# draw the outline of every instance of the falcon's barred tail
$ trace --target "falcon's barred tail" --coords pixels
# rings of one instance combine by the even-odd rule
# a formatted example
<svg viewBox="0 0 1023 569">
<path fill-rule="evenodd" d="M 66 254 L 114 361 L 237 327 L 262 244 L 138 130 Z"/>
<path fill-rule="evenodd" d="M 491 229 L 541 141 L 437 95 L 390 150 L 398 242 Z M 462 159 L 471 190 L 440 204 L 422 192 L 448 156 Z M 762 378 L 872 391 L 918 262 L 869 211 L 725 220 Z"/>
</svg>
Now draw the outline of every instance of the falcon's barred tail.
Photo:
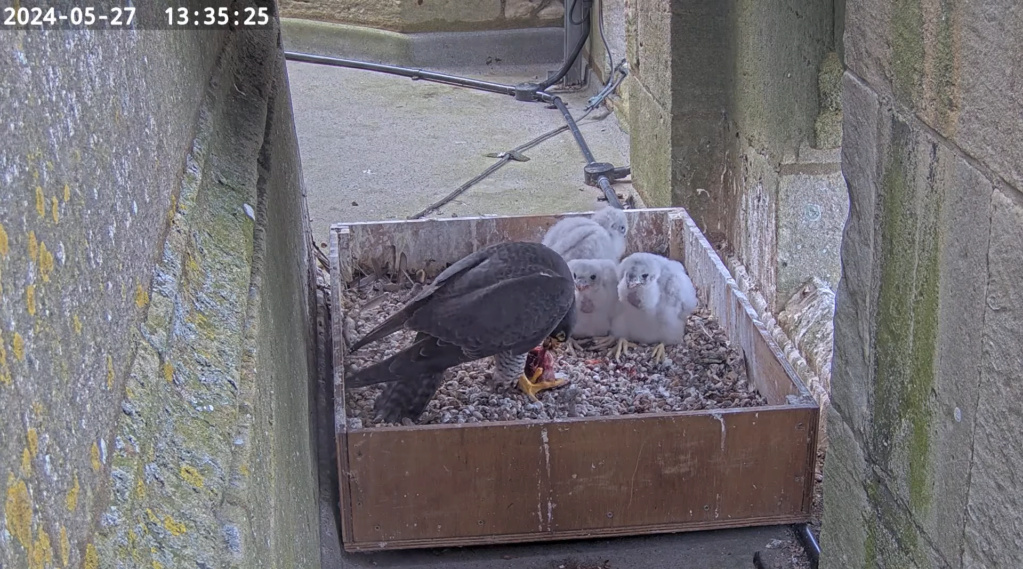
<svg viewBox="0 0 1023 569">
<path fill-rule="evenodd" d="M 428 374 L 442 372 L 448 368 L 467 361 L 465 354 L 460 347 L 443 342 L 436 338 L 420 333 L 412 345 L 386 359 L 356 371 L 345 377 L 345 388 L 357 388 L 381 383 L 413 380 Z"/>
<path fill-rule="evenodd" d="M 437 390 L 443 382 L 443 372 L 419 376 L 415 381 L 399 381 L 387 385 L 375 401 L 374 410 L 377 421 L 396 423 L 406 417 L 415 421 L 423 412 Z"/>
</svg>

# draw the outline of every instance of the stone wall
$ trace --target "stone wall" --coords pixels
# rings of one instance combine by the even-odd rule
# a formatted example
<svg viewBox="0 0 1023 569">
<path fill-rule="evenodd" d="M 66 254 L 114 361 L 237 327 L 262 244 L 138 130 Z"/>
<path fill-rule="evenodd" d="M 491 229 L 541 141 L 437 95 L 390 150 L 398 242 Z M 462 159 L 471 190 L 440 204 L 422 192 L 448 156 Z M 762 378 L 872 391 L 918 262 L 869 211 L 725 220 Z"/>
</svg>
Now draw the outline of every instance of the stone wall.
<svg viewBox="0 0 1023 569">
<path fill-rule="evenodd" d="M 1023 388 L 1023 213 L 1023 99 L 1017 82 L 1023 75 L 1023 6 L 1010 0 L 946 3 L 868 0 L 846 5 L 843 164 L 852 204 L 842 243 L 843 271 L 836 312 L 833 405 L 829 418 L 830 448 L 826 466 L 822 567 L 972 568 L 1023 566 L 1019 537 L 1023 492 L 1019 473 L 1023 458 L 1023 427 L 1019 411 Z"/>
<path fill-rule="evenodd" d="M 0 112 L 7 128 L 0 158 L 0 410 L 0 565 L 7 567 L 164 567 L 179 566 L 312 567 L 319 563 L 315 457 L 309 426 L 311 316 L 305 205 L 283 60 L 274 31 L 206 32 L 123 31 L 114 33 L 4 32 L 0 37 Z"/>
<path fill-rule="evenodd" d="M 811 385 L 821 401 L 825 402 L 830 366 L 832 295 L 840 273 L 839 244 L 848 209 L 847 191 L 840 167 L 841 121 L 840 79 L 843 68 L 835 49 L 835 8 L 831 2 L 809 3 L 787 0 L 684 0 L 659 0 L 655 2 L 630 2 L 625 11 L 627 52 L 632 77 L 626 82 L 634 183 L 649 205 L 684 205 L 725 257 L 763 318 L 789 312 L 777 322 L 793 344 L 792 359 Z"/>
<path fill-rule="evenodd" d="M 538 27 L 563 27 L 564 4 L 561 0 L 280 0 L 282 17 L 349 24 L 407 33 L 416 32 L 464 31 Z"/>
</svg>

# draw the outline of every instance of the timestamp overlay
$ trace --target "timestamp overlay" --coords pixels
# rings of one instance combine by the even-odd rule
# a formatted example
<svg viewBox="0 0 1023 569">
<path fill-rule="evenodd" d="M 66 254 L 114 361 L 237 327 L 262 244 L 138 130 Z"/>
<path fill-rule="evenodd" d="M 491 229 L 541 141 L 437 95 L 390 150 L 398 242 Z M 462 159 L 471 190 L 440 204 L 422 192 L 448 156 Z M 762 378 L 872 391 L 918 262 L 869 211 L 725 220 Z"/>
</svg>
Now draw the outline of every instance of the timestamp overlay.
<svg viewBox="0 0 1023 569">
<path fill-rule="evenodd" d="M 122 30 L 201 30 L 270 29 L 277 13 L 274 0 L 42 0 L 0 0 L 0 32 L 7 30 L 33 31 L 58 30 L 74 31 L 79 30 L 111 31 Z"/>
</svg>

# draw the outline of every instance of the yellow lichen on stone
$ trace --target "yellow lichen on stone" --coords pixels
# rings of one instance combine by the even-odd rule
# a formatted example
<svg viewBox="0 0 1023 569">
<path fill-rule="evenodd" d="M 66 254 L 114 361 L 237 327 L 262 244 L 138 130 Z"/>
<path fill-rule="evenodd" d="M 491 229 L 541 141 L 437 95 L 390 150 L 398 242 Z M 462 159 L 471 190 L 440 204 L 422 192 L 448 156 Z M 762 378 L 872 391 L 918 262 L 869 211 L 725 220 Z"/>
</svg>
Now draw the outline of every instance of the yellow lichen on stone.
<svg viewBox="0 0 1023 569">
<path fill-rule="evenodd" d="M 91 465 L 94 471 L 98 473 L 102 467 L 102 463 L 100 462 L 100 458 L 99 449 L 97 443 L 93 441 L 90 451 L 90 457 Z"/>
<path fill-rule="evenodd" d="M 72 319 L 73 327 L 76 334 L 81 334 L 83 326 L 81 320 L 77 314 L 75 314 Z"/>
<path fill-rule="evenodd" d="M 28 285 L 25 290 L 26 304 L 27 310 L 30 316 L 35 316 L 37 307 L 36 304 L 35 289 L 35 285 Z"/>
<path fill-rule="evenodd" d="M 9 239 L 5 229 L 2 223 L 0 223 L 0 255 L 7 256 L 9 253 Z"/>
<path fill-rule="evenodd" d="M 99 559 L 97 550 L 93 544 L 89 543 L 86 548 L 83 564 L 83 569 L 99 569 Z"/>
<path fill-rule="evenodd" d="M 66 496 L 66 506 L 68 511 L 72 512 L 76 509 L 78 502 L 78 498 L 80 491 L 80 486 L 77 474 L 73 475 L 73 483 Z"/>
<path fill-rule="evenodd" d="M 58 201 L 56 195 L 51 198 L 51 212 L 54 223 L 59 223 Z"/>
<path fill-rule="evenodd" d="M 173 382 L 174 367 L 172 363 L 166 361 L 163 366 L 163 373 L 166 380 L 169 383 Z"/>
<path fill-rule="evenodd" d="M 36 186 L 35 190 L 36 204 L 36 211 L 40 217 L 45 217 L 46 212 L 45 205 L 45 197 L 42 189 L 40 186 Z"/>
<path fill-rule="evenodd" d="M 250 472 L 250 471 L 249 467 L 247 463 L 242 463 L 239 468 L 239 471 L 245 476 L 249 476 Z"/>
<path fill-rule="evenodd" d="M 70 192 L 70 188 L 68 184 L 65 184 L 64 189 L 63 196 L 63 200 L 65 203 L 69 201 L 71 196 Z"/>
<path fill-rule="evenodd" d="M 182 465 L 180 469 L 180 477 L 190 484 L 201 489 L 204 485 L 204 480 L 200 472 L 195 468 L 189 465 Z"/>
<path fill-rule="evenodd" d="M 28 429 L 26 434 L 26 438 L 28 443 L 28 448 L 30 452 L 33 457 L 37 455 L 38 451 L 38 434 L 37 429 L 33 428 Z"/>
<path fill-rule="evenodd" d="M 12 345 L 13 350 L 15 357 L 18 361 L 24 361 L 25 355 L 25 349 L 24 340 L 20 334 L 20 333 L 15 332 L 13 336 Z"/>
<path fill-rule="evenodd" d="M 38 242 L 34 231 L 30 231 L 28 237 L 28 248 L 29 258 L 34 262 L 38 262 Z"/>
<path fill-rule="evenodd" d="M 51 542 L 48 533 L 43 529 L 39 527 L 36 539 L 29 556 L 29 565 L 30 569 L 43 569 L 52 563 L 53 559 L 53 551 Z"/>
<path fill-rule="evenodd" d="M 163 569 L 163 565 L 158 561 L 156 560 L 152 560 L 152 569 Z"/>
<path fill-rule="evenodd" d="M 0 331 L 0 385 L 9 386 L 13 383 L 7 359 L 7 353 L 2 333 Z"/>
<path fill-rule="evenodd" d="M 60 553 L 62 565 L 67 568 L 70 560 L 70 543 L 66 528 L 63 526 L 60 527 Z"/>
<path fill-rule="evenodd" d="M 40 401 L 36 401 L 32 403 L 31 407 L 34 416 L 38 419 L 42 417 L 46 414 L 46 408 Z"/>
<path fill-rule="evenodd" d="M 106 357 L 106 368 L 107 366 L 106 383 L 108 390 L 113 388 L 114 380 L 115 376 L 112 357 L 108 354 Z"/>
<path fill-rule="evenodd" d="M 148 292 L 143 288 L 141 284 L 138 284 L 136 288 L 135 295 L 135 302 L 138 308 L 143 308 L 149 304 L 150 298 Z"/>
<path fill-rule="evenodd" d="M 166 529 L 174 536 L 179 536 L 187 532 L 186 525 L 175 520 L 169 515 L 164 517 L 163 524 Z"/>
<path fill-rule="evenodd" d="M 50 282 L 50 275 L 54 268 L 54 256 L 46 247 L 44 242 L 40 241 L 39 246 L 39 256 L 40 274 L 43 282 Z"/>
<path fill-rule="evenodd" d="M 22 477 L 27 478 L 31 476 L 32 470 L 32 463 L 31 465 L 32 456 L 28 448 L 24 448 L 22 454 L 21 461 L 21 465 L 20 465 Z"/>
<path fill-rule="evenodd" d="M 26 550 L 30 550 L 32 545 L 31 527 L 32 519 L 32 508 L 26 483 L 22 480 L 15 481 L 13 474 L 9 474 L 7 493 L 5 504 L 5 517 L 7 530 L 17 539 Z"/>
<path fill-rule="evenodd" d="M 145 486 L 141 478 L 138 478 L 134 490 L 135 497 L 140 500 L 144 498 L 146 493 Z"/>
</svg>

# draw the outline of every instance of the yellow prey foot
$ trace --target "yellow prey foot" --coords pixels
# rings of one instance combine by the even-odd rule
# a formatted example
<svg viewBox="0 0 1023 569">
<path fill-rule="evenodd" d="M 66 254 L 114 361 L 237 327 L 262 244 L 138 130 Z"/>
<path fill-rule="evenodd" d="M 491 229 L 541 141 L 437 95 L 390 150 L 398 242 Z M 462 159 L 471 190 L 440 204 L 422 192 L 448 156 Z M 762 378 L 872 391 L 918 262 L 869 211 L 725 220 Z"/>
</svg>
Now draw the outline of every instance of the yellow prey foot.
<svg viewBox="0 0 1023 569">
<path fill-rule="evenodd" d="M 532 378 L 527 377 L 524 372 L 519 378 L 518 383 L 518 387 L 534 401 L 539 401 L 536 394 L 543 390 L 554 388 L 565 384 L 567 380 L 561 379 L 550 381 L 538 381 L 543 373 L 543 368 L 537 368 Z"/>
</svg>

